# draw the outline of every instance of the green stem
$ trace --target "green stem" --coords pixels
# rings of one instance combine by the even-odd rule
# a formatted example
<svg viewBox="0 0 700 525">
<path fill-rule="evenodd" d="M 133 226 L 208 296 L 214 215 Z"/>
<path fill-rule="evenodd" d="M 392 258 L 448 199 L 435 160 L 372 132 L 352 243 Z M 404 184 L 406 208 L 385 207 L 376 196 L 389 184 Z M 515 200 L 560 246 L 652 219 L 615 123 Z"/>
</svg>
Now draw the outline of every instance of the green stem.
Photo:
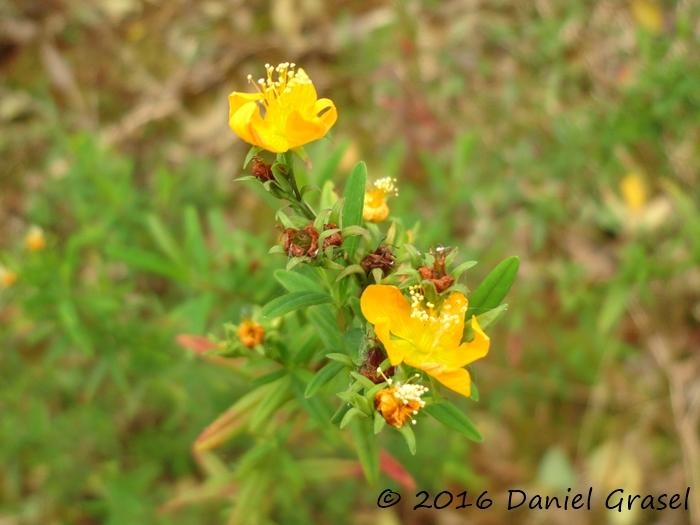
<svg viewBox="0 0 700 525">
<path fill-rule="evenodd" d="M 288 199 L 289 201 L 296 210 L 310 220 L 315 220 L 316 215 L 309 205 L 304 201 L 298 186 L 294 172 L 293 161 L 293 155 L 291 151 L 289 151 L 283 154 L 284 163 L 287 167 L 288 179 L 293 194 L 292 199 Z"/>
</svg>

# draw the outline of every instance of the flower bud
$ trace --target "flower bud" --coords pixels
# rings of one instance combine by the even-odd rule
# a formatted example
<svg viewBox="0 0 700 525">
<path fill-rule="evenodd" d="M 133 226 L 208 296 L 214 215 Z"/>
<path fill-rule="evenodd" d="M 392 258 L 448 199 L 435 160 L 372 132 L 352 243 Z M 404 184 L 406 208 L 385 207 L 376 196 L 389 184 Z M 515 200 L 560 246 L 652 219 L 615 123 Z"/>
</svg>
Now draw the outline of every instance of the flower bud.
<svg viewBox="0 0 700 525">
<path fill-rule="evenodd" d="M 241 343 L 246 347 L 251 349 L 263 342 L 265 334 L 264 328 L 258 323 L 249 319 L 245 319 L 240 324 L 237 331 L 237 335 Z"/>
</svg>

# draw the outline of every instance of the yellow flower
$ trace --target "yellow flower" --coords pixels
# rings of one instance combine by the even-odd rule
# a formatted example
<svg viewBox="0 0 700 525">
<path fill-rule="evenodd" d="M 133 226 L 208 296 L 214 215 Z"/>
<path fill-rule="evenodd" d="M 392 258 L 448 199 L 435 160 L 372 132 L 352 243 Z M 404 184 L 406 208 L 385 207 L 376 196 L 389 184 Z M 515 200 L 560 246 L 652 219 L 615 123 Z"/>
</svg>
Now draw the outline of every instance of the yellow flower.
<svg viewBox="0 0 700 525">
<path fill-rule="evenodd" d="M 464 330 L 464 316 L 467 309 L 467 299 L 461 292 L 452 292 L 439 307 L 430 302 L 426 302 L 418 286 L 410 289 L 411 299 L 410 303 L 397 287 L 388 285 L 369 285 L 361 295 L 361 309 L 364 316 L 374 327 L 375 333 L 386 349 L 391 365 L 395 366 L 403 362 L 410 366 L 423 370 L 445 386 L 467 397 L 471 394 L 471 381 L 469 373 L 463 367 L 488 354 L 490 340 L 480 327 L 475 315 L 470 321 L 474 337 L 471 342 L 461 342 Z"/>
<path fill-rule="evenodd" d="M 664 13 L 660 5 L 655 0 L 633 0 L 631 4 L 632 13 L 638 24 L 651 33 L 656 35 L 662 32 L 664 24 Z"/>
<path fill-rule="evenodd" d="M 18 275 L 14 272 L 1 265 L 0 266 L 0 289 L 4 288 L 8 288 L 12 286 L 17 280 Z"/>
<path fill-rule="evenodd" d="M 258 323 L 254 321 L 246 319 L 241 322 L 237 331 L 238 338 L 243 345 L 248 348 L 253 348 L 263 342 L 265 332 L 263 327 Z"/>
<path fill-rule="evenodd" d="M 630 211 L 634 214 L 640 213 L 646 205 L 648 199 L 647 194 L 648 194 L 647 187 L 643 178 L 638 174 L 633 172 L 626 175 L 620 182 L 620 189 L 625 203 Z"/>
<path fill-rule="evenodd" d="M 388 423 L 396 428 L 401 428 L 406 421 L 410 419 L 414 425 L 416 421 L 412 417 L 417 414 L 419 410 L 425 406 L 425 402 L 420 398 L 429 390 L 422 385 L 406 384 L 397 383 L 397 386 L 391 386 L 381 390 L 376 394 L 374 399 L 375 407 L 381 414 Z"/>
<path fill-rule="evenodd" d="M 37 226 L 32 226 L 29 230 L 25 237 L 24 241 L 26 249 L 30 251 L 39 251 L 44 248 L 46 243 L 43 230 Z"/>
<path fill-rule="evenodd" d="M 337 120 L 337 111 L 333 102 L 326 98 L 318 99 L 314 85 L 303 69 L 295 69 L 295 64 L 281 63 L 276 67 L 266 64 L 266 78 L 259 79 L 255 85 L 257 92 L 253 93 L 232 92 L 229 96 L 229 127 L 245 142 L 272 152 L 281 153 L 319 139 L 324 136 Z M 253 83 L 252 76 L 248 75 L 249 82 Z"/>
<path fill-rule="evenodd" d="M 374 188 L 366 192 L 364 196 L 363 218 L 367 221 L 374 222 L 383 222 L 388 216 L 389 212 L 389 208 L 387 204 L 387 198 L 389 194 L 398 195 L 398 191 L 396 187 L 396 180 L 389 177 L 385 177 L 374 182 Z"/>
</svg>

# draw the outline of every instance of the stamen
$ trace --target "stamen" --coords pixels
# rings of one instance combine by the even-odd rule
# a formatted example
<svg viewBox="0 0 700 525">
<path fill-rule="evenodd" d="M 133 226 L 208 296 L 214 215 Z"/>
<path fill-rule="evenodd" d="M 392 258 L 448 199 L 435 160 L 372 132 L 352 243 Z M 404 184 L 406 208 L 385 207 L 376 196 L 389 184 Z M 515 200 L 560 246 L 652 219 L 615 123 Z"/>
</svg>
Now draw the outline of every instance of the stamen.
<svg viewBox="0 0 700 525">
<path fill-rule="evenodd" d="M 387 384 L 391 386 L 393 382 L 393 380 L 385 375 L 381 368 L 382 367 L 377 367 L 377 373 L 384 379 Z"/>
</svg>

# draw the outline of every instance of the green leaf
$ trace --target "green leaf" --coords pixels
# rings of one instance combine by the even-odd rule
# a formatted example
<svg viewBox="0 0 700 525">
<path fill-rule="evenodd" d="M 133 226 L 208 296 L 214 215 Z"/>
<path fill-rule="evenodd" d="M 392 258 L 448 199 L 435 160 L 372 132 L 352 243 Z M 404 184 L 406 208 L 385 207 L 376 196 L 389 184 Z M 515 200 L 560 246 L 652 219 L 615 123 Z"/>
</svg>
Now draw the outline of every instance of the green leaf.
<svg viewBox="0 0 700 525">
<path fill-rule="evenodd" d="M 484 313 L 498 306 L 508 292 L 515 279 L 519 265 L 519 259 L 515 255 L 504 260 L 495 267 L 483 281 L 471 294 L 469 298 L 469 307 L 467 313 L 467 318 L 474 314 Z"/>
<path fill-rule="evenodd" d="M 198 215 L 194 207 L 188 206 L 185 210 L 184 215 L 185 237 L 185 244 L 188 253 L 194 263 L 194 269 L 202 275 L 206 274 L 208 266 L 208 252 Z"/>
<path fill-rule="evenodd" d="M 337 376 L 345 367 L 345 365 L 336 361 L 331 361 L 317 372 L 307 386 L 304 394 L 306 398 L 310 398 L 316 394 L 320 388 Z"/>
<path fill-rule="evenodd" d="M 329 303 L 331 302 L 331 298 L 327 293 L 309 292 L 293 292 L 273 299 L 262 308 L 261 312 L 262 316 L 270 318 L 279 317 L 298 309 L 314 305 Z"/>
<path fill-rule="evenodd" d="M 378 482 L 379 476 L 379 453 L 377 440 L 374 436 L 373 429 L 373 422 L 368 418 L 357 418 L 350 427 L 353 439 L 364 474 L 369 484 L 374 485 Z"/>
<path fill-rule="evenodd" d="M 181 282 L 186 280 L 186 275 L 183 270 L 179 266 L 164 258 L 152 252 L 130 247 L 106 244 L 105 251 L 108 256 L 126 263 L 133 268 L 154 273 Z"/>
<path fill-rule="evenodd" d="M 323 290 L 318 281 L 311 278 L 298 272 L 279 269 L 273 272 L 274 277 L 288 292 L 305 292 L 309 291 L 322 292 Z"/>
<path fill-rule="evenodd" d="M 175 309 L 170 312 L 171 316 L 178 320 L 179 324 L 189 332 L 194 333 L 201 333 L 206 331 L 207 320 L 210 314 L 215 301 L 215 296 L 211 293 L 205 293 L 200 295 L 196 295 L 180 304 Z"/>
<path fill-rule="evenodd" d="M 358 264 L 351 264 L 341 271 L 336 278 L 336 282 L 350 275 L 355 274 L 365 275 L 365 270 Z"/>
<path fill-rule="evenodd" d="M 201 433 L 195 441 L 194 446 L 195 453 L 200 453 L 215 448 L 227 440 L 233 437 L 244 430 L 245 425 L 248 424 L 250 416 L 254 413 L 259 403 L 269 397 L 275 388 L 274 384 L 268 384 L 252 390 L 239 399 L 227 410 L 218 416 L 216 420 L 209 424 Z"/>
<path fill-rule="evenodd" d="M 461 433 L 471 440 L 480 443 L 483 439 L 473 423 L 467 416 L 451 403 L 444 402 L 426 406 L 423 410 L 441 423 L 448 427 Z"/>
<path fill-rule="evenodd" d="M 484 329 L 495 322 L 508 309 L 508 305 L 509 304 L 505 303 L 482 314 L 476 316 L 479 324 L 482 329 Z"/>
<path fill-rule="evenodd" d="M 343 364 L 348 367 L 354 368 L 356 365 L 348 355 L 340 353 L 330 353 L 326 355 L 327 358 L 332 360 Z"/>
<path fill-rule="evenodd" d="M 374 415 L 373 430 L 375 435 L 380 433 L 386 425 L 386 421 L 379 411 L 375 411 Z"/>
<path fill-rule="evenodd" d="M 608 334 L 620 319 L 627 308 L 631 294 L 628 288 L 624 287 L 617 287 L 609 289 L 598 314 L 597 325 L 598 329 L 601 334 Z"/>
<path fill-rule="evenodd" d="M 365 163 L 361 161 L 356 164 L 351 173 L 345 188 L 342 215 L 342 228 L 344 229 L 350 226 L 356 226 L 361 224 L 364 201 L 364 197 L 367 174 L 367 168 Z M 347 253 L 352 258 L 357 248 L 359 241 L 358 236 L 346 236 L 343 243 Z"/>
<path fill-rule="evenodd" d="M 478 261 L 466 261 L 460 264 L 456 267 L 450 272 L 453 277 L 457 280 L 463 273 L 476 265 Z"/>
<path fill-rule="evenodd" d="M 478 402 L 480 398 L 479 391 L 475 382 L 473 381 L 472 380 L 471 386 L 470 399 L 476 402 Z"/>
<path fill-rule="evenodd" d="M 414 455 L 416 454 L 416 440 L 415 435 L 412 428 L 410 424 L 406 424 L 398 429 L 404 438 L 411 454 Z"/>
<path fill-rule="evenodd" d="M 180 248 L 174 238 L 166 228 L 158 217 L 152 214 L 147 217 L 146 222 L 147 227 L 152 237 L 160 249 L 165 254 L 174 262 L 179 265 L 183 265 L 183 258 Z"/>
<path fill-rule="evenodd" d="M 331 418 L 331 423 L 335 425 L 339 425 L 340 421 L 344 418 L 345 414 L 352 408 L 350 404 L 345 401 L 336 411 Z"/>
<path fill-rule="evenodd" d="M 252 146 L 249 151 L 248 151 L 244 160 L 243 167 L 244 170 L 253 158 L 255 156 L 261 151 L 262 151 L 262 148 L 256 146 Z"/>
<path fill-rule="evenodd" d="M 366 419 L 366 414 L 361 410 L 357 408 L 353 407 L 348 410 L 343 417 L 339 425 L 339 429 L 344 429 L 353 419 L 359 416 Z"/>
<path fill-rule="evenodd" d="M 343 346 L 343 338 L 338 325 L 338 321 L 336 317 L 337 312 L 335 308 L 332 308 L 322 305 L 308 308 L 306 314 L 309 320 L 316 329 L 316 332 L 326 348 L 330 350 L 340 350 Z"/>
<path fill-rule="evenodd" d="M 325 159 L 322 165 L 313 167 L 316 173 L 317 179 L 317 184 L 324 185 L 330 181 L 335 177 L 343 156 L 348 148 L 350 142 L 345 142 L 335 149 L 330 156 Z"/>
<path fill-rule="evenodd" d="M 263 385 L 270 383 L 279 379 L 288 374 L 288 370 L 283 368 L 284 369 L 279 369 L 264 375 L 252 380 L 249 385 L 250 388 L 256 388 Z"/>
<path fill-rule="evenodd" d="M 260 402 L 250 419 L 250 432 L 256 432 L 265 423 L 271 420 L 274 412 L 291 397 L 291 381 L 290 376 L 286 375 L 279 379 L 265 386 L 271 388 L 271 393 Z"/>
</svg>

